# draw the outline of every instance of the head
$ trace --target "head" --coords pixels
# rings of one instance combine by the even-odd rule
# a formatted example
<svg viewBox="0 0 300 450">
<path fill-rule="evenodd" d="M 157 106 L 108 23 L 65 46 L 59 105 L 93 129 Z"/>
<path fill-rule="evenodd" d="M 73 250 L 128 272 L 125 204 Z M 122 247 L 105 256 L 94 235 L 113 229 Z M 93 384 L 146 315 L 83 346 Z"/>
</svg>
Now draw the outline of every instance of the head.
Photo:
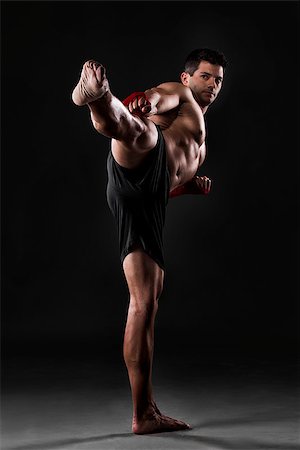
<svg viewBox="0 0 300 450">
<path fill-rule="evenodd" d="M 227 62 L 225 56 L 221 53 L 217 51 L 205 48 L 201 48 L 192 51 L 188 56 L 185 62 L 185 67 L 184 71 L 181 75 L 181 82 L 183 84 L 191 89 L 194 97 L 201 108 L 206 110 L 211 103 L 216 99 L 221 89 Z"/>
</svg>

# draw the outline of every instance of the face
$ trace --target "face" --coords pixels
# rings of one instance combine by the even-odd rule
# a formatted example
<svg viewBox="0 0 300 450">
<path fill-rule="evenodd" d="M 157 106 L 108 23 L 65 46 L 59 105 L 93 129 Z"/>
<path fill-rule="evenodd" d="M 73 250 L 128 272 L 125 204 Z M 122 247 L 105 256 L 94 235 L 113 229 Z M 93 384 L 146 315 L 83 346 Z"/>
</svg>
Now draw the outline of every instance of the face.
<svg viewBox="0 0 300 450">
<path fill-rule="evenodd" d="M 191 89 L 196 100 L 198 104 L 202 107 L 208 107 L 215 100 L 219 93 L 221 89 L 224 74 L 222 66 L 212 64 L 206 61 L 201 61 L 197 69 L 192 76 L 185 72 L 183 72 L 181 76 L 181 80 L 183 84 Z"/>
</svg>

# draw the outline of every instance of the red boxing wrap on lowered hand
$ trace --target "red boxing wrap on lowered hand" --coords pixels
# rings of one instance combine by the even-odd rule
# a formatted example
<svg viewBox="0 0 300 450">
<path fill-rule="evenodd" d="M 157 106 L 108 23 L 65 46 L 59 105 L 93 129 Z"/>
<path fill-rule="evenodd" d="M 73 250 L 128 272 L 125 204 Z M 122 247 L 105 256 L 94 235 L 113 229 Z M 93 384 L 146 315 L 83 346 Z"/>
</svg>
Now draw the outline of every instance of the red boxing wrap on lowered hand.
<svg viewBox="0 0 300 450">
<path fill-rule="evenodd" d="M 142 97 L 145 98 L 145 99 L 148 103 L 149 101 L 147 97 L 144 92 L 134 92 L 131 94 L 121 102 L 126 106 L 127 106 L 136 98 Z"/>
</svg>

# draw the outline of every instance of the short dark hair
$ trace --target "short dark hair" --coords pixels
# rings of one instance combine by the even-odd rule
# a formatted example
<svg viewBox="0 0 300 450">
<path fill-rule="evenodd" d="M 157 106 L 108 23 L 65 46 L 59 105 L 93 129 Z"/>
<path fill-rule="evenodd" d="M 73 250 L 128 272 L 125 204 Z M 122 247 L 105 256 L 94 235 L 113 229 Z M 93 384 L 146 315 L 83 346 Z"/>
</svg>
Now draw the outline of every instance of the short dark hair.
<svg viewBox="0 0 300 450">
<path fill-rule="evenodd" d="M 225 71 L 227 65 L 227 61 L 223 53 L 221 53 L 218 51 L 206 48 L 200 48 L 192 51 L 187 57 L 185 63 L 185 67 L 184 71 L 188 73 L 191 77 L 197 69 L 201 61 L 206 61 L 212 64 L 218 65 L 222 66 Z"/>
</svg>

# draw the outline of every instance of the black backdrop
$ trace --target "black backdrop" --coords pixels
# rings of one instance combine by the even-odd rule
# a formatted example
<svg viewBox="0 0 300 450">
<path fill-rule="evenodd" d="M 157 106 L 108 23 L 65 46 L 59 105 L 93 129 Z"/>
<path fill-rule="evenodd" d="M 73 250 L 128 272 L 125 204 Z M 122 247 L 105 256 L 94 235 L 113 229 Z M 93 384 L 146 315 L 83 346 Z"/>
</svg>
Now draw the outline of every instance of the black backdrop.
<svg viewBox="0 0 300 450">
<path fill-rule="evenodd" d="M 161 342 L 181 342 L 184 346 L 216 344 L 263 346 L 287 349 L 295 344 L 297 332 L 297 237 L 296 216 L 298 83 L 297 78 L 297 2 L 242 3 L 216 2 L 2 2 L 2 302 L 4 343 L 7 349 L 27 347 L 33 349 L 48 344 L 58 348 L 65 343 L 93 343 L 120 347 L 128 298 L 120 264 L 115 225 L 106 204 L 106 160 L 110 140 L 97 134 L 91 125 L 87 108 L 78 108 L 71 103 L 70 96 L 84 61 L 93 58 L 105 64 L 112 91 L 121 99 L 133 91 L 146 89 L 164 81 L 178 80 L 186 55 L 194 48 L 205 46 L 223 51 L 230 62 L 219 99 L 206 114 L 208 156 L 199 173 L 213 178 L 213 188 L 210 196 L 177 198 L 169 202 L 165 235 L 166 279 L 157 322 L 157 331 Z"/>
</svg>

